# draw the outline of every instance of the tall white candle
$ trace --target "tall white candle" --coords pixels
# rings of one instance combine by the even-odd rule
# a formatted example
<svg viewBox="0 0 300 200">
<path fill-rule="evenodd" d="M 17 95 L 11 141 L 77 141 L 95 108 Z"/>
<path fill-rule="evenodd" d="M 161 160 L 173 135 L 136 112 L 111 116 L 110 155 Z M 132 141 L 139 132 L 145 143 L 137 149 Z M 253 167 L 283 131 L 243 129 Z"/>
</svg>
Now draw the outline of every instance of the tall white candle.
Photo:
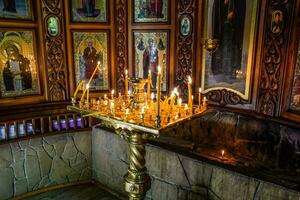
<svg viewBox="0 0 300 200">
<path fill-rule="evenodd" d="M 188 105 L 191 109 L 192 107 L 192 80 L 190 75 L 188 78 Z"/>
<path fill-rule="evenodd" d="M 126 68 L 125 73 L 125 97 L 129 96 L 128 95 L 128 71 Z"/>
<path fill-rule="evenodd" d="M 201 103 L 202 99 L 201 94 L 201 90 L 202 91 L 200 87 L 199 90 L 199 94 L 198 99 L 199 103 L 198 101 L 199 105 L 199 108 L 201 108 L 202 101 Z"/>
</svg>

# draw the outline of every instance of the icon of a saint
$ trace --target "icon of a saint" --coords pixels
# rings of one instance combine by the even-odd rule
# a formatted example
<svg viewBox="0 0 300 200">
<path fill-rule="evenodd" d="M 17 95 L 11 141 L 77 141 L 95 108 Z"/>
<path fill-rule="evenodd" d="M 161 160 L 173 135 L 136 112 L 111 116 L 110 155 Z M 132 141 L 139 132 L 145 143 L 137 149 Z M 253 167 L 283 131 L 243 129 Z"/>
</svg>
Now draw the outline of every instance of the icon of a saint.
<svg viewBox="0 0 300 200">
<path fill-rule="evenodd" d="M 230 82 L 235 80 L 235 71 L 241 69 L 243 41 L 244 28 L 246 5 L 246 0 L 215 0 L 213 6 L 213 38 L 218 39 L 219 41 L 219 47 L 213 55 L 212 60 L 212 71 L 213 75 L 218 75 L 222 77 L 222 81 Z"/>
<path fill-rule="evenodd" d="M 156 78 L 157 68 L 159 61 L 158 51 L 155 45 L 153 37 L 148 40 L 148 45 L 145 49 L 144 53 L 143 54 L 143 78 L 147 78 L 148 76 L 149 70 L 151 70 L 152 74 L 152 83 L 155 88 L 156 82 Z"/>
<path fill-rule="evenodd" d="M 94 42 L 92 39 L 88 39 L 87 42 L 87 47 L 84 49 L 83 54 L 84 63 L 85 73 L 85 77 L 86 79 L 90 79 L 94 70 L 96 67 L 99 59 L 99 55 L 97 52 L 97 51 L 94 46 Z M 96 78 L 95 76 L 94 78 Z"/>
<path fill-rule="evenodd" d="M 5 50 L 7 55 L 7 60 L 4 67 L 3 72 L 3 78 L 6 92 L 7 91 L 20 91 L 33 88 L 32 87 L 32 77 L 30 67 L 30 61 L 20 53 L 18 47 L 13 44 L 11 44 L 7 46 Z"/>
</svg>

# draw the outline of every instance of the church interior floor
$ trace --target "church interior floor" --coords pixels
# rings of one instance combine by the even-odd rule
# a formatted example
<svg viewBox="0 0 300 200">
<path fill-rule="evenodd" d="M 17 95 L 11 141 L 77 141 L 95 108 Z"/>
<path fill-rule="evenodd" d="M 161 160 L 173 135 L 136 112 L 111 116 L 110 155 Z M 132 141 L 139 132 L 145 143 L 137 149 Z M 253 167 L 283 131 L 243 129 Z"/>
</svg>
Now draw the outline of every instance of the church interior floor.
<svg viewBox="0 0 300 200">
<path fill-rule="evenodd" d="M 24 200 L 118 200 L 120 199 L 103 189 L 93 184 L 83 184 L 85 185 L 80 185 L 68 187 L 43 193 L 23 199 Z"/>
</svg>

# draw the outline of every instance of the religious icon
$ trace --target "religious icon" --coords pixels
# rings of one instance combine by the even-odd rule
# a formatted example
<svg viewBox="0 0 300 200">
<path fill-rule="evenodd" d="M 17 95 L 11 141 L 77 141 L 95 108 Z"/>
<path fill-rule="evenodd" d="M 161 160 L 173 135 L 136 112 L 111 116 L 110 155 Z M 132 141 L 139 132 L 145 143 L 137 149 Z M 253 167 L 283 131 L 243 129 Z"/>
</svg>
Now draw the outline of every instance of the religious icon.
<svg viewBox="0 0 300 200">
<path fill-rule="evenodd" d="M 47 26 L 48 34 L 54 37 L 58 35 L 59 31 L 59 21 L 57 17 L 56 16 L 52 16 L 48 18 L 47 22 Z"/>
<path fill-rule="evenodd" d="M 228 89 L 238 94 L 244 99 L 248 99 L 250 83 L 252 63 L 252 55 L 253 51 L 254 35 L 257 11 L 258 4 L 256 0 L 249 2 L 245 0 L 218 0 L 212 1 L 206 0 L 205 5 L 207 12 L 205 18 L 204 39 L 215 39 L 218 43 L 218 47 L 213 52 L 203 51 L 203 70 L 202 87 L 205 92 L 216 89 Z"/>
<path fill-rule="evenodd" d="M 19 19 L 32 20 L 31 1 L 32 0 L 0 0 L 0 18 L 13 19 Z"/>
<path fill-rule="evenodd" d="M 169 1 L 167 0 L 134 0 L 134 22 L 168 22 L 168 7 Z"/>
<path fill-rule="evenodd" d="M 88 81 L 92 76 L 94 70 L 98 64 L 101 70 L 96 72 L 98 73 L 94 76 L 90 85 L 90 90 L 109 90 L 109 73 L 108 68 L 109 70 L 108 61 L 108 39 L 107 32 L 73 32 L 74 57 L 75 66 L 76 80 L 77 86 L 82 79 Z"/>
<path fill-rule="evenodd" d="M 281 33 L 283 26 L 283 15 L 282 11 L 278 10 L 276 10 L 272 12 L 272 18 L 271 27 L 272 33 L 277 34 Z"/>
<path fill-rule="evenodd" d="M 1 51 L 0 60 L 2 64 L 1 76 L 0 80 L 1 86 L 1 97 L 8 97 L 19 96 L 29 94 L 37 94 L 39 91 L 38 79 L 35 59 L 35 55 L 33 41 L 33 32 L 29 31 L 16 32 L 14 31 L 9 31 L 5 32 L 0 32 L 3 37 L 0 39 L 0 43 Z"/>
<path fill-rule="evenodd" d="M 190 19 L 186 16 L 185 16 L 181 18 L 181 26 L 180 31 L 181 35 L 186 36 L 190 34 L 191 30 L 191 24 Z"/>
<path fill-rule="evenodd" d="M 294 110 L 299 110 L 300 112 L 300 41 L 299 43 L 297 55 L 297 59 L 295 68 L 293 86 L 291 100 L 291 108 Z"/>
<path fill-rule="evenodd" d="M 71 18 L 73 22 L 107 22 L 107 1 L 105 0 L 72 0 L 72 4 L 71 8 L 72 10 L 71 14 Z"/>
<path fill-rule="evenodd" d="M 148 78 L 149 72 L 151 72 L 151 75 L 153 88 L 154 91 L 156 87 L 157 69 L 158 66 L 161 66 L 163 73 L 163 83 L 162 90 L 165 91 L 167 90 L 167 75 L 168 71 L 167 66 L 168 48 L 168 32 L 164 31 L 150 32 L 142 32 L 136 31 L 134 32 L 135 58 L 135 76 L 141 78 Z"/>
</svg>

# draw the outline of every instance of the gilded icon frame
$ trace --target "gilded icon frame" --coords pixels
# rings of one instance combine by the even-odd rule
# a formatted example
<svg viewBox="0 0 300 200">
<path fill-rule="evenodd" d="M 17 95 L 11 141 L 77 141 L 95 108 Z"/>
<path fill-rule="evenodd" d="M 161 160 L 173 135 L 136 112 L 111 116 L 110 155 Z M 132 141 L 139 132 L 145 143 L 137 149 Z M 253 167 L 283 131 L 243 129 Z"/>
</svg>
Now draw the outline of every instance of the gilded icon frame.
<svg viewBox="0 0 300 200">
<path fill-rule="evenodd" d="M 145 52 L 147 47 L 146 48 L 146 45 L 144 50 L 139 50 L 137 46 L 138 41 L 135 34 L 140 34 L 140 38 L 142 36 L 149 39 L 152 37 L 156 46 L 156 49 L 160 42 L 160 40 L 159 36 L 163 37 L 162 38 L 162 43 L 165 49 L 163 50 L 158 49 L 157 51 L 158 59 L 162 57 L 163 57 L 160 61 L 159 59 L 157 65 L 161 66 L 163 76 L 162 77 L 162 92 L 166 92 L 169 90 L 170 70 L 170 64 L 169 60 L 170 56 L 170 35 L 169 30 L 165 29 L 159 30 L 152 30 L 146 29 L 148 30 L 133 30 L 132 33 L 132 46 L 134 50 L 133 53 L 133 70 L 134 77 L 142 78 L 147 78 L 146 74 L 147 74 L 147 76 L 149 71 L 144 72 L 144 69 L 138 69 L 136 68 L 141 68 L 141 66 L 137 67 L 137 62 L 139 66 L 140 64 L 138 63 L 141 63 Z M 151 70 L 152 74 L 152 78 L 155 80 L 156 74 Z M 153 88 L 152 90 L 155 91 L 156 89 L 155 87 L 156 83 L 152 83 L 154 87 Z M 144 41 L 145 44 L 148 41 Z M 140 71 L 143 70 L 143 72 Z M 142 76 L 143 73 L 143 77 Z"/>
<path fill-rule="evenodd" d="M 91 82 L 90 88 L 91 92 L 107 92 L 111 87 L 111 73 L 110 50 L 110 30 L 106 29 L 100 30 L 72 30 L 71 32 L 73 53 L 72 57 L 74 66 L 75 66 L 74 73 L 74 78 L 75 86 L 79 84 L 83 76 L 86 81 L 91 78 L 92 72 L 95 68 L 100 60 L 100 68 L 104 71 L 97 71 L 95 77 L 98 77 L 96 80 Z M 92 68 L 88 72 L 84 69 L 84 75 L 81 68 L 86 66 L 90 65 L 89 58 L 85 58 L 83 54 L 80 59 L 76 54 L 79 47 L 84 49 L 84 42 L 87 42 L 85 48 L 87 50 L 88 40 L 91 39 L 95 46 L 96 53 L 94 61 L 91 63 L 94 63 Z M 83 43 L 77 45 L 73 42 L 75 41 Z M 101 81 L 104 81 L 104 85 L 100 86 Z M 82 63 L 81 67 L 79 65 L 80 61 Z M 79 53 L 84 54 L 84 51 Z M 82 39 L 80 42 L 78 38 Z M 78 36 L 74 35 L 78 34 Z M 102 76 L 102 78 L 99 77 Z"/>
<path fill-rule="evenodd" d="M 40 78 L 39 71 L 39 62 L 37 48 L 36 38 L 36 34 L 35 30 L 21 29 L 5 29 L 0 32 L 0 49 L 1 53 L 0 58 L 1 67 L 0 74 L 0 98 L 13 98 L 17 97 L 26 96 L 39 95 L 41 92 Z M 10 59 L 8 53 L 12 49 L 14 53 Z"/>
</svg>

